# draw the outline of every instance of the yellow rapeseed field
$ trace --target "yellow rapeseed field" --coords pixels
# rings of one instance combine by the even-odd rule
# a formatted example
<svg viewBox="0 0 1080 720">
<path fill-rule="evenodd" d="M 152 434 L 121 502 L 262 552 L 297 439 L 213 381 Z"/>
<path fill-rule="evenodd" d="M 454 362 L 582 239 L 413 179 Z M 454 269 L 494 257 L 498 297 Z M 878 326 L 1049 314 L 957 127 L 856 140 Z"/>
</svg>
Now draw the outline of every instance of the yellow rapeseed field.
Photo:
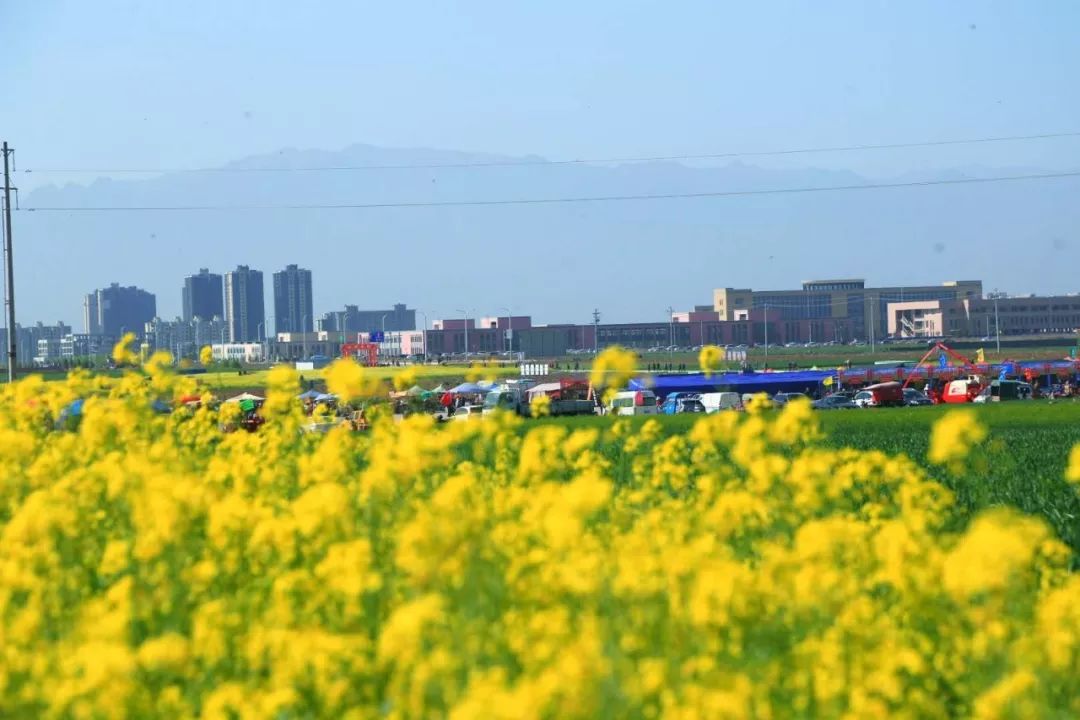
<svg viewBox="0 0 1080 720">
<path fill-rule="evenodd" d="M 705 415 L 686 434 L 663 438 L 655 420 L 637 426 L 616 418 L 601 427 L 575 430 L 500 416 L 436 427 L 429 417 L 376 421 L 368 433 L 302 434 L 296 372 L 282 367 L 269 373 L 265 425 L 256 432 L 221 433 L 218 426 L 235 407 L 154 413 L 153 400 L 182 397 L 194 389 L 159 357 L 108 386 L 78 372 L 56 384 L 29 378 L 3 389 L 0 409 L 0 718 L 688 718 L 1080 717 L 1080 579 L 1069 573 L 1070 553 L 1042 521 L 1002 507 L 979 516 L 956 534 L 951 494 L 907 457 L 825 448 L 809 405 L 795 402 L 774 417 L 755 412 Z M 933 459 L 944 467 L 965 463 L 965 446 L 986 436 L 973 419 L 962 415 L 935 428 Z M 338 392 L 362 392 L 368 383 L 359 367 L 341 365 L 326 373 Z M 78 424 L 57 428 L 56 418 L 76 398 L 86 398 Z M 1074 452 L 1070 478 L 1080 482 L 1080 454 Z M 623 371 L 621 355 L 604 363 Z"/>
</svg>

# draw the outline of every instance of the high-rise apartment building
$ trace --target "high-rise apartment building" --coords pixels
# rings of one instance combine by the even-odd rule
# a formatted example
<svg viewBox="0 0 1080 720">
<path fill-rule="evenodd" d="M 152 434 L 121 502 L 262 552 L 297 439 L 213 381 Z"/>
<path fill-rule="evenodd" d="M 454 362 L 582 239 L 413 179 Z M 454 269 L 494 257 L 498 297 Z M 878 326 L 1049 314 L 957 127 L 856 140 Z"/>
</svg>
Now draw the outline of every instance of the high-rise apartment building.
<svg viewBox="0 0 1080 720">
<path fill-rule="evenodd" d="M 222 275 L 209 272 L 207 268 L 202 268 L 197 275 L 192 275 L 185 278 L 182 294 L 183 320 L 190 321 L 196 317 L 206 320 L 224 316 L 223 307 L 223 290 Z"/>
<path fill-rule="evenodd" d="M 235 270 L 226 273 L 224 279 L 224 311 L 230 343 L 260 341 L 266 335 L 265 316 L 265 305 L 262 272 L 240 264 Z"/>
<path fill-rule="evenodd" d="M 286 265 L 285 270 L 273 274 L 274 299 L 274 316 L 276 332 L 314 332 L 312 293 L 312 275 L 310 270 L 299 268 L 296 264 Z"/>
<path fill-rule="evenodd" d="M 102 334 L 99 314 L 97 290 L 84 296 L 83 307 L 84 330 L 86 335 L 96 336 Z"/>
<path fill-rule="evenodd" d="M 126 332 L 132 332 L 141 338 L 145 323 L 153 319 L 156 314 L 156 297 L 151 293 L 133 286 L 123 287 L 113 282 L 109 287 L 97 290 L 84 297 L 84 323 L 87 335 L 101 335 L 118 339 Z"/>
</svg>

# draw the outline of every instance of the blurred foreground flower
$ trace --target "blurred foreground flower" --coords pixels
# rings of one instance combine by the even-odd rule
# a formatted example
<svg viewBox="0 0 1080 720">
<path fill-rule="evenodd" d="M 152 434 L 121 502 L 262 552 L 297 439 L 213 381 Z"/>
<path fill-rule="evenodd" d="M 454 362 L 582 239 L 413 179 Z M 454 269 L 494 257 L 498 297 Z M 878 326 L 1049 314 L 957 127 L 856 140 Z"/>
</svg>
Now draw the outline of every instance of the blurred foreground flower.
<svg viewBox="0 0 1080 720">
<path fill-rule="evenodd" d="M 134 365 L 139 364 L 139 356 L 134 351 L 132 347 L 137 336 L 131 332 L 127 332 L 115 345 L 112 352 L 112 358 L 116 364 L 121 366 Z"/>
<path fill-rule="evenodd" d="M 703 346 L 699 354 L 699 364 L 702 371 L 706 377 L 710 377 L 722 367 L 724 360 L 724 350 L 716 345 L 708 345 Z"/>
<path fill-rule="evenodd" d="M 972 411 L 951 411 L 938 420 L 932 428 L 928 458 L 932 463 L 949 466 L 953 469 L 958 468 L 968 456 L 972 447 L 982 442 L 987 436 L 987 428 L 980 423 Z"/>
<path fill-rule="evenodd" d="M 636 353 L 618 346 L 610 346 L 600 353 L 594 360 L 590 374 L 590 382 L 594 388 L 622 388 L 626 386 L 636 373 Z"/>
</svg>

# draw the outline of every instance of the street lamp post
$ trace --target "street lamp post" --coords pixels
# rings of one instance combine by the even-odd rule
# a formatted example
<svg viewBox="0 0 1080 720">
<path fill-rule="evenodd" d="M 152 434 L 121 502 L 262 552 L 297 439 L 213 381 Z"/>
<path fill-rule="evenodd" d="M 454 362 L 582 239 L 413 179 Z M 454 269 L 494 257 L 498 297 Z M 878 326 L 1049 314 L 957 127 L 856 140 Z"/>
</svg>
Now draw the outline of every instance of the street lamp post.
<svg viewBox="0 0 1080 720">
<path fill-rule="evenodd" d="M 428 351 L 426 335 L 428 324 L 428 319 L 426 313 L 418 310 L 417 312 L 423 317 L 422 335 L 423 351 L 423 359 L 425 365 L 428 359 Z"/>
<path fill-rule="evenodd" d="M 507 351 L 511 356 L 513 352 L 513 340 L 512 317 L 512 310 L 508 307 L 501 308 L 507 312 L 508 328 L 507 332 L 508 344 Z"/>
<path fill-rule="evenodd" d="M 470 357 L 469 350 L 469 338 L 468 334 L 469 324 L 469 311 L 461 309 L 456 309 L 456 312 L 461 312 L 464 316 L 464 330 L 465 360 L 467 365 Z"/>
<path fill-rule="evenodd" d="M 673 316 L 673 307 L 668 305 L 667 311 L 669 323 L 669 362 L 673 362 L 674 343 Z"/>
<path fill-rule="evenodd" d="M 995 328 L 996 350 L 1000 360 L 1000 329 L 998 309 L 998 299 L 1000 294 L 995 287 L 994 296 L 994 316 Z"/>
<path fill-rule="evenodd" d="M 769 350 L 769 345 L 768 332 L 769 328 L 768 313 L 768 305 L 766 302 L 763 307 L 764 329 L 765 361 L 766 369 L 768 364 Z"/>
</svg>

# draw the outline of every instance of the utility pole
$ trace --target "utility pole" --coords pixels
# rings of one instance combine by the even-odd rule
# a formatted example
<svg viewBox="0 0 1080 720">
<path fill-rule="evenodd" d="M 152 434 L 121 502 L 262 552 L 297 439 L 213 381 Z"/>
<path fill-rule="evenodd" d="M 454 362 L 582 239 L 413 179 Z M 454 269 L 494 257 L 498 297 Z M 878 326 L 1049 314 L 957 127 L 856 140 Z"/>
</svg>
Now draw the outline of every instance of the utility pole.
<svg viewBox="0 0 1080 720">
<path fill-rule="evenodd" d="M 594 309 L 593 313 L 594 331 L 594 355 L 598 354 L 598 329 L 600 318 L 600 312 L 598 309 Z"/>
<path fill-rule="evenodd" d="M 765 365 L 767 370 L 769 352 L 769 345 L 768 332 L 769 328 L 768 313 L 768 303 L 765 303 L 763 308 L 764 312 L 764 334 L 765 356 Z"/>
<path fill-rule="evenodd" d="M 669 325 L 669 362 L 673 362 L 673 354 L 675 345 L 674 340 L 674 332 L 673 327 L 674 323 L 673 316 L 673 306 L 668 306 L 667 310 Z"/>
<path fill-rule="evenodd" d="M 9 158 L 14 152 L 5 140 L 2 146 L 4 173 L 4 258 L 6 271 L 5 296 L 5 304 L 7 312 L 8 366 L 8 383 L 14 382 L 17 350 L 15 319 L 13 253 L 11 213 L 11 189 L 9 162 Z"/>
<path fill-rule="evenodd" d="M 994 306 L 996 346 L 996 351 L 1000 358 L 1000 328 L 998 310 L 998 299 L 1000 294 L 995 288 L 994 297 Z"/>
<path fill-rule="evenodd" d="M 875 330 L 874 321 L 877 308 L 873 301 L 873 297 L 868 295 L 868 299 L 871 301 L 870 324 L 870 341 L 871 359 L 875 353 Z"/>
</svg>

